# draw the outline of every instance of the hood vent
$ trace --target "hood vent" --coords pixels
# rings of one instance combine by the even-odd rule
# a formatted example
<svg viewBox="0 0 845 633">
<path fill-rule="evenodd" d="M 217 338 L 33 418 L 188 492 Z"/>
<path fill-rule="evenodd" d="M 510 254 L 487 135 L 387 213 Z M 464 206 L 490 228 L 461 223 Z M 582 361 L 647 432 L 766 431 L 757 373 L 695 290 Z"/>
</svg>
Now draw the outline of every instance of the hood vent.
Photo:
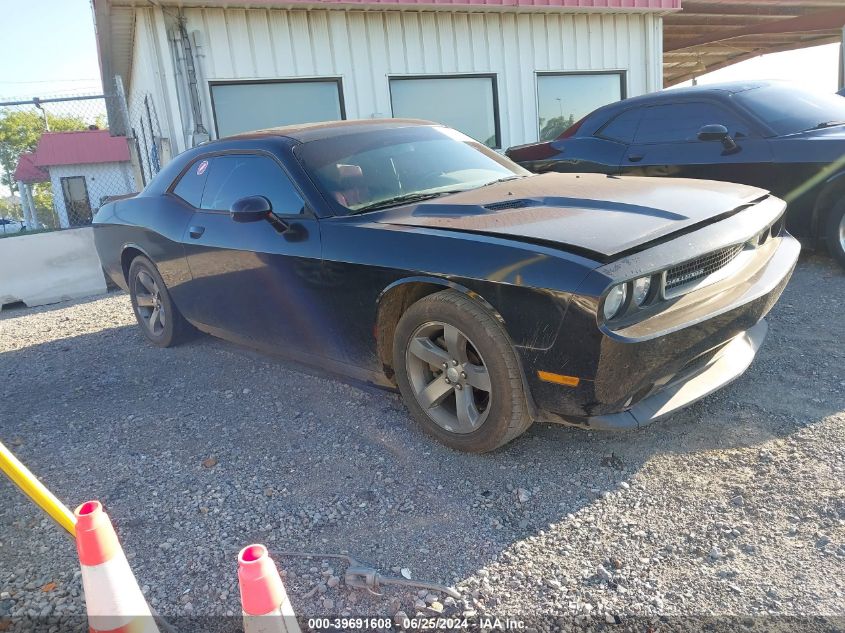
<svg viewBox="0 0 845 633">
<path fill-rule="evenodd" d="M 515 200 L 509 200 L 487 204 L 484 208 L 495 211 L 528 207 L 534 205 L 531 201 L 523 199 L 517 199 Z"/>
</svg>

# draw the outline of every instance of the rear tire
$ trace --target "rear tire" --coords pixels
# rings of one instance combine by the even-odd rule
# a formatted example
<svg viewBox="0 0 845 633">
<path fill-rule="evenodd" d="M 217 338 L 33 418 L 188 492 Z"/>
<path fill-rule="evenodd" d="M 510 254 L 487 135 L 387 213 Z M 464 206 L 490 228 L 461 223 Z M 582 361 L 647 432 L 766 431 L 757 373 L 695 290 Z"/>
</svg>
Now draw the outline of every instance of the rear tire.
<svg viewBox="0 0 845 633">
<path fill-rule="evenodd" d="M 195 331 L 177 309 L 161 276 L 154 265 L 148 258 L 138 255 L 131 263 L 128 275 L 128 283 L 132 307 L 142 333 L 152 344 L 163 348 L 177 345 L 191 338 Z"/>
<path fill-rule="evenodd" d="M 529 413 L 518 359 L 502 325 L 477 302 L 454 290 L 446 290 L 425 297 L 410 306 L 400 319 L 394 336 L 393 365 L 400 391 L 411 414 L 427 433 L 453 449 L 477 453 L 495 450 L 525 432 L 533 422 Z"/>
<path fill-rule="evenodd" d="M 842 199 L 830 212 L 827 219 L 825 233 L 825 238 L 829 252 L 834 259 L 845 269 L 845 199 Z"/>
</svg>

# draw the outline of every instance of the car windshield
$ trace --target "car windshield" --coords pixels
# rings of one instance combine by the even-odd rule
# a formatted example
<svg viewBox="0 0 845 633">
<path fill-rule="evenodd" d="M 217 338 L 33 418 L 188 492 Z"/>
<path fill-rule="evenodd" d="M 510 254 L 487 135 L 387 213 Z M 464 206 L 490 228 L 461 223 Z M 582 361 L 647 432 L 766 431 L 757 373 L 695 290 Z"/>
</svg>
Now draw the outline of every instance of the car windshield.
<svg viewBox="0 0 845 633">
<path fill-rule="evenodd" d="M 296 149 L 296 155 L 306 170 L 328 198 L 335 201 L 350 214 L 359 213 L 476 188 L 498 181 L 526 176 L 529 172 L 461 133 L 441 126 L 414 126 L 403 128 L 393 128 L 353 133 L 304 143 Z"/>
<path fill-rule="evenodd" d="M 760 118 L 779 135 L 791 134 L 845 123 L 845 99 L 835 94 L 818 93 L 786 85 L 770 85 L 739 92 L 734 95 L 735 99 Z"/>
</svg>

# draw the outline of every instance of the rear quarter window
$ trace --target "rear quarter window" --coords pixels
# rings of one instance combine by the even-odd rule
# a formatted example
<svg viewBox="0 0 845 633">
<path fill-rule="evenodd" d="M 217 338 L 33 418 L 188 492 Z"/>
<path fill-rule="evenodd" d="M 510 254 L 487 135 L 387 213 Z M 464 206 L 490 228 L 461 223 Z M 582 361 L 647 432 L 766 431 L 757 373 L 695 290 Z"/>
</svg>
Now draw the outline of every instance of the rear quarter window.
<svg viewBox="0 0 845 633">
<path fill-rule="evenodd" d="M 187 169 L 179 179 L 173 189 L 173 194 L 179 197 L 192 206 L 198 208 L 200 207 L 205 186 L 208 176 L 210 159 L 204 158 L 196 161 Z"/>
<path fill-rule="evenodd" d="M 602 138 L 628 144 L 633 143 L 642 115 L 643 108 L 635 108 L 623 112 L 614 118 L 598 131 L 596 135 Z"/>
</svg>

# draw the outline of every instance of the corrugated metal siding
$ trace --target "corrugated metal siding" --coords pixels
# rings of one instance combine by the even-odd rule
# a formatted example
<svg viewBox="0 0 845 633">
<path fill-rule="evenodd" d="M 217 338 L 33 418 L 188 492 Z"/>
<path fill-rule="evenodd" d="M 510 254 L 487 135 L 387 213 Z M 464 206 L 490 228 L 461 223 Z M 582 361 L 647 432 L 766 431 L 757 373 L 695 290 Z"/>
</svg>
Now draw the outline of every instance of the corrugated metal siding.
<svg viewBox="0 0 845 633">
<path fill-rule="evenodd" d="M 457 8 L 461 6 L 486 7 L 557 7 L 573 10 L 619 10 L 646 11 L 672 11 L 681 9 L 682 0 L 205 0 L 204 5 L 223 4 L 233 7 L 240 5 L 248 5 L 252 8 L 261 7 L 279 7 L 280 5 L 305 4 L 316 6 L 325 5 L 362 5 L 377 6 L 382 4 L 411 6 L 417 8 L 428 6 L 449 6 Z M 168 4 L 180 4 L 173 0 L 169 0 Z"/>
<path fill-rule="evenodd" d="M 537 140 L 537 115 L 535 71 L 570 71 L 627 70 L 627 95 L 633 96 L 660 88 L 660 18 L 648 13 L 494 13 L 399 11 L 236 9 L 183 9 L 189 31 L 199 30 L 203 39 L 202 76 L 208 81 L 334 76 L 341 76 L 348 119 L 391 115 L 388 76 L 396 75 L 472 73 L 496 73 L 498 84 L 503 147 Z M 211 98 L 205 85 L 205 100 Z"/>
<path fill-rule="evenodd" d="M 129 134 L 134 133 L 137 141 L 137 148 L 144 177 L 148 180 L 155 175 L 152 144 L 156 138 L 160 164 L 167 162 L 171 153 L 177 153 L 189 146 L 186 133 L 190 128 L 190 117 L 182 115 L 174 102 L 178 97 L 172 88 L 174 63 L 168 44 L 161 36 L 156 24 L 156 8 L 136 9 L 135 33 L 133 47 L 131 75 L 125 85 L 130 124 Z M 170 73 L 171 77 L 165 77 L 165 73 Z"/>
</svg>

